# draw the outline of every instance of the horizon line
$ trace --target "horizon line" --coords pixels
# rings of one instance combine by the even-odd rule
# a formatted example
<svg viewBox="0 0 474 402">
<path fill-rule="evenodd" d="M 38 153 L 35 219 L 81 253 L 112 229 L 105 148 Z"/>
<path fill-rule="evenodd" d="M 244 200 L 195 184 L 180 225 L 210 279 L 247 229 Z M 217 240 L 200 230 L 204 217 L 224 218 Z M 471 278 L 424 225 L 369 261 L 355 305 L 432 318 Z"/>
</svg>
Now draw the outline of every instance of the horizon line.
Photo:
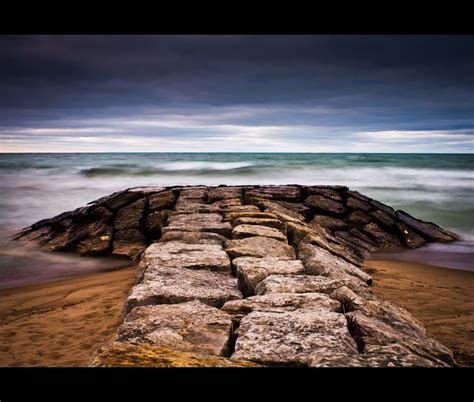
<svg viewBox="0 0 474 402">
<path fill-rule="evenodd" d="M 83 151 L 65 151 L 61 152 L 53 151 L 50 152 L 46 151 L 41 151 L 37 152 L 0 152 L 0 155 L 21 154 L 441 154 L 464 155 L 474 155 L 474 152 L 428 152 L 424 151 L 416 152 L 368 152 L 336 152 L 338 151 L 330 152 L 326 151 L 316 152 L 288 151 L 227 151 L 223 152 L 215 151 L 99 151 L 95 152 Z"/>
</svg>

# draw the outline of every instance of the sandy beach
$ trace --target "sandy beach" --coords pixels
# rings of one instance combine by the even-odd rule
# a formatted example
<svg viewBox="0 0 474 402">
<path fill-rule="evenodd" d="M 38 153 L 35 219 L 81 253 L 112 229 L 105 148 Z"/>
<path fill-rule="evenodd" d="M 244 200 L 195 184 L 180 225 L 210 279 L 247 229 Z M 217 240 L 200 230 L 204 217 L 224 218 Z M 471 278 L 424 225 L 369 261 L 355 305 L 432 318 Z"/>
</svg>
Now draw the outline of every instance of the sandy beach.
<svg viewBox="0 0 474 402">
<path fill-rule="evenodd" d="M 74 278 L 43 284 L 0 290 L 0 366 L 88 366 L 97 348 L 112 341 L 116 329 L 120 323 L 122 305 L 134 281 L 134 268 L 80 276 Z M 458 362 L 466 366 L 474 366 L 474 273 L 408 262 L 380 260 L 373 260 L 366 263 L 374 279 L 373 289 L 376 294 L 407 309 L 426 326 L 428 334 L 452 349 Z"/>
<path fill-rule="evenodd" d="M 428 335 L 434 338 L 453 350 L 456 361 L 463 366 L 474 366 L 474 272 L 450 269 L 417 263 L 385 260 L 371 260 L 365 262 L 374 280 L 373 289 L 374 293 L 388 301 L 394 302 L 406 309 L 425 325 Z"/>
<path fill-rule="evenodd" d="M 113 340 L 115 331 L 121 321 L 121 311 L 123 303 L 134 282 L 134 267 L 110 272 L 90 274 L 48 283 L 0 290 L 0 366 L 19 366 L 23 367 L 38 366 L 58 366 L 69 367 L 89 365 L 96 349 Z"/>
</svg>

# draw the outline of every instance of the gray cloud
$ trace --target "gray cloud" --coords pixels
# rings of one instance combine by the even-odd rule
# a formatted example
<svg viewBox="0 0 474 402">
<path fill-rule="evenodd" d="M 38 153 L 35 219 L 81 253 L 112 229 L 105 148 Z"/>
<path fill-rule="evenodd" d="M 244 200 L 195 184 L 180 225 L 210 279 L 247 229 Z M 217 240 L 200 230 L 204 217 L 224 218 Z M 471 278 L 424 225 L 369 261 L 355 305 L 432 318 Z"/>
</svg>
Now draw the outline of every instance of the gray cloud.
<svg viewBox="0 0 474 402">
<path fill-rule="evenodd" d="M 198 145 L 213 151 L 223 149 L 252 151 L 256 148 L 305 149 L 305 145 L 319 149 L 383 150 L 392 145 L 393 138 L 369 133 L 399 131 L 399 150 L 441 150 L 449 140 L 449 151 L 472 151 L 471 131 L 474 127 L 474 38 L 470 36 L 197 36 L 2 36 L 0 42 L 0 133 L 5 150 L 63 145 L 64 149 L 94 149 L 104 142 L 104 150 L 115 150 L 127 143 L 138 150 L 160 149 L 193 150 Z M 428 131 L 448 133 L 446 137 L 432 137 L 415 134 Z M 468 137 L 458 137 L 464 131 Z"/>
</svg>

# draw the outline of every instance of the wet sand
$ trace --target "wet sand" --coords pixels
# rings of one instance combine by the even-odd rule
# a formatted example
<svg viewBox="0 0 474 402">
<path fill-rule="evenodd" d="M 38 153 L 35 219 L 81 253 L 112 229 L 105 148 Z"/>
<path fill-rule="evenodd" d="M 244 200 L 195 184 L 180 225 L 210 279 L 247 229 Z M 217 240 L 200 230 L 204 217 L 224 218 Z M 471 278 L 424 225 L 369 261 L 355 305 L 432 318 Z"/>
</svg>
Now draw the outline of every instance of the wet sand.
<svg viewBox="0 0 474 402">
<path fill-rule="evenodd" d="M 113 341 L 115 332 L 121 321 L 122 306 L 134 282 L 135 268 L 131 267 L 122 270 L 84 275 L 49 283 L 0 290 L 0 366 L 60 366 L 64 367 L 87 366 L 91 362 L 94 352 L 101 346 Z"/>
<path fill-rule="evenodd" d="M 460 365 L 474 367 L 474 272 L 444 268 L 412 262 L 387 260 L 371 260 L 366 262 L 368 269 L 374 280 L 373 292 L 385 300 L 393 302 L 405 308 L 424 324 L 427 330 L 427 334 L 453 350 L 455 358 Z"/>
</svg>

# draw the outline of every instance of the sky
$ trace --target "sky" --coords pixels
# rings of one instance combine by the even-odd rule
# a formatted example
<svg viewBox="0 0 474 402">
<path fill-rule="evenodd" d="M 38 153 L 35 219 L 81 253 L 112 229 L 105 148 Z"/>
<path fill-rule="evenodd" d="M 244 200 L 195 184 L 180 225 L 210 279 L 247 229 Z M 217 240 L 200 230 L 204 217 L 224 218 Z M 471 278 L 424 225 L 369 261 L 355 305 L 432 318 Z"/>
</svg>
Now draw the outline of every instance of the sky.
<svg viewBox="0 0 474 402">
<path fill-rule="evenodd" d="M 451 152 L 472 153 L 474 149 L 474 36 L 346 36 L 342 35 L 286 36 L 213 36 L 191 35 L 111 36 L 0 36 L 0 152 Z"/>
</svg>

